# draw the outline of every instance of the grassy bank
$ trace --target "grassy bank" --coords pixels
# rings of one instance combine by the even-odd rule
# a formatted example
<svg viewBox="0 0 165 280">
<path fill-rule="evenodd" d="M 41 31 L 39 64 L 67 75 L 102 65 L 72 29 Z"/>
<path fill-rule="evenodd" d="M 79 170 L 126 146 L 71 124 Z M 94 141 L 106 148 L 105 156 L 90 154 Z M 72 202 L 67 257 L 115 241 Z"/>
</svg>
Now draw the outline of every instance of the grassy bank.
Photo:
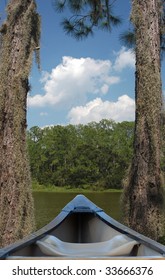
<svg viewBox="0 0 165 280">
<path fill-rule="evenodd" d="M 98 192 L 120 192 L 123 190 L 115 189 L 99 189 L 98 187 L 94 186 L 87 186 L 87 185 L 83 187 L 74 188 L 68 187 L 70 186 L 60 187 L 54 186 L 48 185 L 50 186 L 40 185 L 40 184 L 36 182 L 32 182 L 32 187 L 33 191 L 46 192 L 57 192 L 62 193 L 60 192 L 77 193 L 81 193 Z"/>
</svg>

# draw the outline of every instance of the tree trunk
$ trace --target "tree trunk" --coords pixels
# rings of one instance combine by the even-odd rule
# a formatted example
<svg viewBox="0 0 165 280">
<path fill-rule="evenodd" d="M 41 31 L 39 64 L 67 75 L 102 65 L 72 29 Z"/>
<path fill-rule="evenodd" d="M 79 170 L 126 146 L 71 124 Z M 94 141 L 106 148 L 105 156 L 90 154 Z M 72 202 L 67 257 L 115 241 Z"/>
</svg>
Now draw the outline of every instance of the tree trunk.
<svg viewBox="0 0 165 280">
<path fill-rule="evenodd" d="M 135 96 L 136 106 L 135 127 L 134 156 L 129 175 L 125 184 L 123 199 L 125 218 L 125 223 L 135 230 L 148 236 L 154 239 L 158 239 L 162 234 L 162 211 L 163 199 L 161 183 L 160 158 L 160 124 L 162 104 L 162 90 L 161 81 L 160 58 L 160 22 L 161 0 L 132 0 L 132 21 L 135 27 L 136 45 L 136 69 Z"/>
<path fill-rule="evenodd" d="M 32 64 L 33 52 L 38 45 L 40 34 L 40 20 L 36 10 L 35 0 L 11 0 L 7 8 L 8 17 L 6 21 L 1 28 L 1 38 L 0 69 L 0 214 L 0 246 L 4 246 L 16 241 L 31 232 L 34 227 L 34 219 L 33 204 L 29 166 L 26 143 L 26 107 L 27 95 L 29 88 L 28 78 Z"/>
</svg>

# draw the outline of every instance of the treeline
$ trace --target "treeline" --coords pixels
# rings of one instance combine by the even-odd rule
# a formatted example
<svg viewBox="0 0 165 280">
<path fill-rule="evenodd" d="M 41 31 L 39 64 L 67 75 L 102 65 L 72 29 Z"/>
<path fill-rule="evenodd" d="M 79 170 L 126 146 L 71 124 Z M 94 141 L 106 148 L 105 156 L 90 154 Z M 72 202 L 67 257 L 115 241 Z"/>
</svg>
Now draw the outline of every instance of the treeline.
<svg viewBox="0 0 165 280">
<path fill-rule="evenodd" d="M 132 152 L 134 125 L 134 122 L 128 122 L 116 123 L 111 120 L 103 120 L 98 123 L 92 122 L 86 125 L 70 125 L 64 126 L 58 125 L 51 127 L 40 128 L 35 126 L 28 131 L 28 145 L 32 178 L 40 184 L 47 185 L 61 186 L 62 187 L 66 186 L 80 188 L 91 188 L 96 189 L 121 188 L 121 182 L 129 166 L 132 156 Z"/>
</svg>

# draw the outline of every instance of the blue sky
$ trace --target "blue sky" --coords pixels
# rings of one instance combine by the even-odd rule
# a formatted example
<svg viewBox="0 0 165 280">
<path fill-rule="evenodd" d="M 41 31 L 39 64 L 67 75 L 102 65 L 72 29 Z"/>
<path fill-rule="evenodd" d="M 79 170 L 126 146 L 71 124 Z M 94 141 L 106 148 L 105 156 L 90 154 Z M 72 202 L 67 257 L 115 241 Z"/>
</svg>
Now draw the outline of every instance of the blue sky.
<svg viewBox="0 0 165 280">
<path fill-rule="evenodd" d="M 134 120 L 134 55 L 132 51 L 125 48 L 121 43 L 119 39 L 119 34 L 129 26 L 128 22 L 130 9 L 129 1 L 116 1 L 116 14 L 123 18 L 123 23 L 120 27 L 114 28 L 112 33 L 96 30 L 95 35 L 83 41 L 77 41 L 73 38 L 68 36 L 64 33 L 60 23 L 64 15 L 58 14 L 54 11 L 50 0 L 45 1 L 37 0 L 38 10 L 42 18 L 41 51 L 41 72 L 38 72 L 37 68 L 34 64 L 30 79 L 32 89 L 28 98 L 28 127 L 36 125 L 41 126 L 73 123 L 71 124 L 86 123 L 93 121 L 99 121 L 104 118 L 113 119 L 116 121 L 130 120 Z"/>
<path fill-rule="evenodd" d="M 28 108 L 27 113 L 28 128 L 36 125 L 41 127 L 59 124 L 63 125 L 71 123 L 76 124 L 81 123 L 85 124 L 91 121 L 99 121 L 104 118 L 112 119 L 116 121 L 134 120 L 135 105 L 134 104 L 134 78 L 135 64 L 134 53 L 123 45 L 119 39 L 121 33 L 129 28 L 130 0 L 116 0 L 114 12 L 122 18 L 123 22 L 119 27 L 115 27 L 111 33 L 104 31 L 96 31 L 94 36 L 82 41 L 77 41 L 73 38 L 65 35 L 60 23 L 65 14 L 57 14 L 53 9 L 51 0 L 36 0 L 41 18 L 42 27 L 41 36 L 41 71 L 38 71 L 37 67 L 34 62 L 30 77 L 30 81 L 32 89 L 28 96 Z M 164 74 L 164 63 L 163 61 L 162 74 Z M 163 83 L 163 92 L 165 89 Z"/>
</svg>

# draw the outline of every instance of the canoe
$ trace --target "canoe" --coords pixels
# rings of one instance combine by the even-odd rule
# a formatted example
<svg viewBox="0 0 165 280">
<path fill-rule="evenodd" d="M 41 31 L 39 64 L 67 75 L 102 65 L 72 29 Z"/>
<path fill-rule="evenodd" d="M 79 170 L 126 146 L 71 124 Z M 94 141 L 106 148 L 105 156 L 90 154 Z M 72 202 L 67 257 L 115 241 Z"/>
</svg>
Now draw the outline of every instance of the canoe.
<svg viewBox="0 0 165 280">
<path fill-rule="evenodd" d="M 0 259 L 43 259 L 56 258 L 61 259 L 88 258 L 137 258 L 165 258 L 165 246 L 143 235 L 136 232 L 115 220 L 108 215 L 100 208 L 83 195 L 77 195 L 74 199 L 67 204 L 62 210 L 59 215 L 48 224 L 41 229 L 20 241 L 7 247 L 0 249 Z"/>
</svg>

